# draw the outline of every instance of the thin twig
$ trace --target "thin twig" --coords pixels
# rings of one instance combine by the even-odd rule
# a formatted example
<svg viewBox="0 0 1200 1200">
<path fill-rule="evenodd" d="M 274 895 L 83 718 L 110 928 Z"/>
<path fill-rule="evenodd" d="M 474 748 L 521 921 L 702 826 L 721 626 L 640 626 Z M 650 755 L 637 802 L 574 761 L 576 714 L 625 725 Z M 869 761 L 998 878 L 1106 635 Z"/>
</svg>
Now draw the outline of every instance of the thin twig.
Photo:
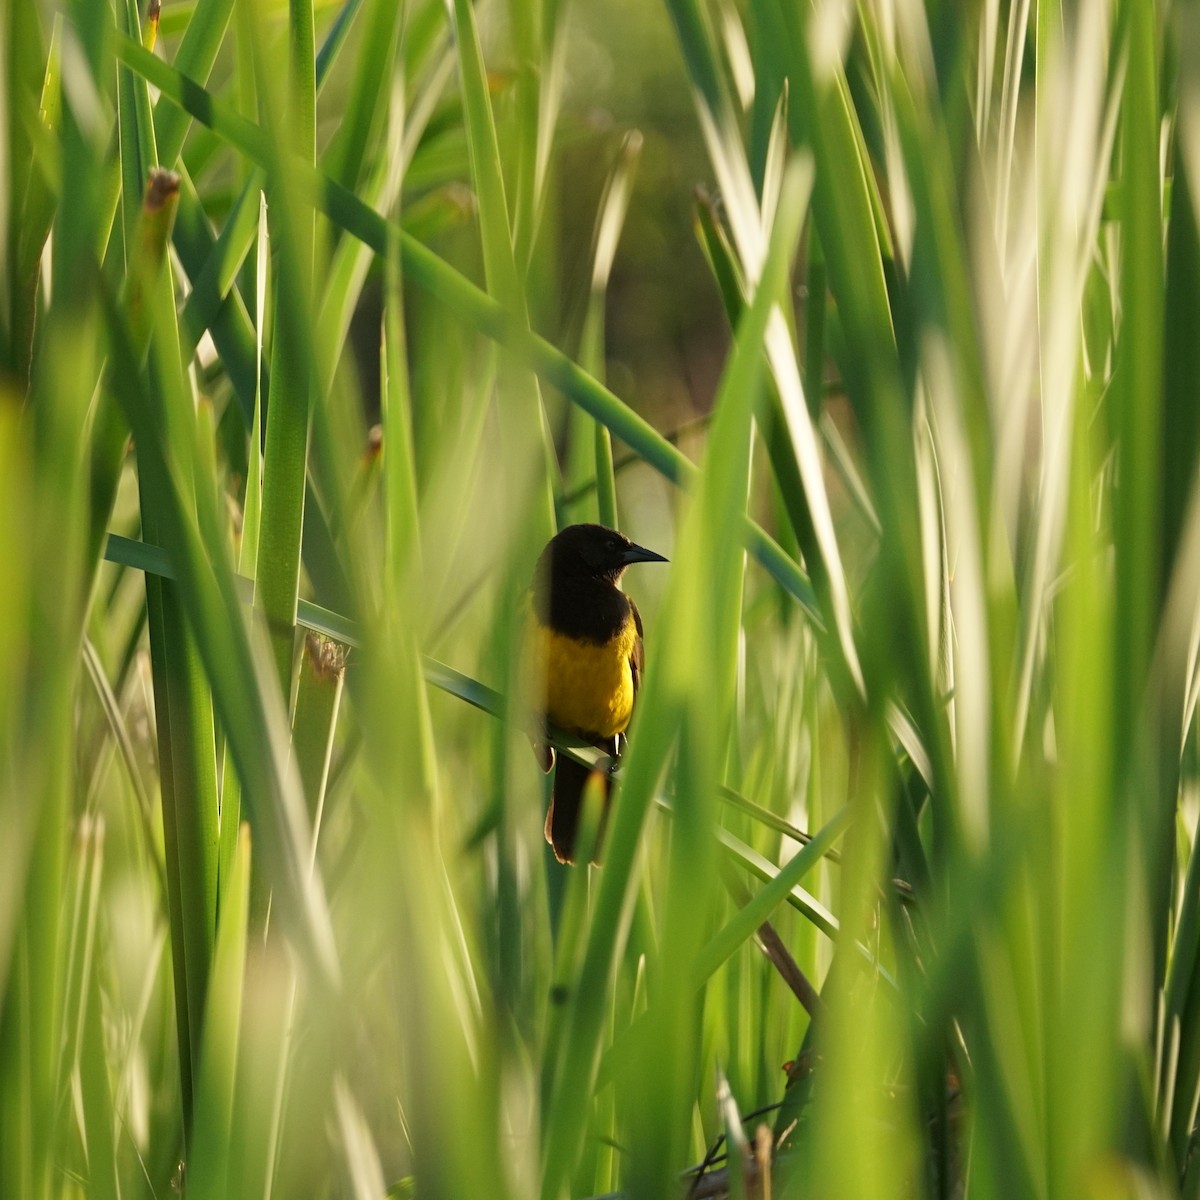
<svg viewBox="0 0 1200 1200">
<path fill-rule="evenodd" d="M 771 923 L 764 920 L 758 931 L 758 939 L 760 947 L 813 1020 L 817 1019 L 822 1010 L 821 997 L 785 946 Z"/>
</svg>

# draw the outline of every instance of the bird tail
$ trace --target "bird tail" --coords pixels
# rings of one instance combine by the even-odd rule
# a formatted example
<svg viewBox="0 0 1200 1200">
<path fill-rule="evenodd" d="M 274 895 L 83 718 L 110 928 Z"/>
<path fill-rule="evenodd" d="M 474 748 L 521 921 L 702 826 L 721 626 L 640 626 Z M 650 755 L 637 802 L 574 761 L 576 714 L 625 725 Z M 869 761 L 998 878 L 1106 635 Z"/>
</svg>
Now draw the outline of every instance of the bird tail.
<svg viewBox="0 0 1200 1200">
<path fill-rule="evenodd" d="M 550 843 L 559 862 L 573 863 L 576 842 L 580 827 L 588 782 L 594 779 L 599 787 L 603 802 L 591 857 L 593 863 L 598 862 L 609 806 L 610 780 L 607 771 L 599 766 L 592 767 L 578 762 L 565 754 L 558 754 L 552 793 L 544 829 L 546 840 Z"/>
</svg>

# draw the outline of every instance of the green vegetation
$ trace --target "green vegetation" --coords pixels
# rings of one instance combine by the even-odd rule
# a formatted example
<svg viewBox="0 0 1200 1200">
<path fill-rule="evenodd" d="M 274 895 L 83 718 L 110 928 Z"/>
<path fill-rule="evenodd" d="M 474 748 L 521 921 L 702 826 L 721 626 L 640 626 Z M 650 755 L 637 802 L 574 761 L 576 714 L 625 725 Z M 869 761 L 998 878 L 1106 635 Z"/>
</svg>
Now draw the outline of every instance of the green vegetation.
<svg viewBox="0 0 1200 1200">
<path fill-rule="evenodd" d="M 1191 1 L 631 0 L 606 7 L 562 0 L 181 0 L 152 15 L 132 0 L 19 0 L 0 7 L 0 1037 L 0 1197 L 539 1197 L 1200 1197 L 1200 762 L 1196 714 L 1200 685 L 1200 13 Z M 646 619 L 647 670 L 600 869 L 560 869 L 540 836 L 547 787 L 527 743 L 520 654 L 521 601 L 536 554 L 557 525 L 600 518 L 670 556 L 672 566 L 628 580 Z M 729 343 L 698 353 L 722 313 Z"/>
</svg>

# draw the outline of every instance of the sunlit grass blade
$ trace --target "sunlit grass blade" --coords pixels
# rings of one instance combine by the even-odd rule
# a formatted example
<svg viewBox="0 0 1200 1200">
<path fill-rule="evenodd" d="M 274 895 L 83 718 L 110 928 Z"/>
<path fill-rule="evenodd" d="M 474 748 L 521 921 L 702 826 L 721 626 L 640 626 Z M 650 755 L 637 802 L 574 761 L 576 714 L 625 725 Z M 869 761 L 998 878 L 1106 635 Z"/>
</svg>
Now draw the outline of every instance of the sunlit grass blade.
<svg viewBox="0 0 1200 1200">
<path fill-rule="evenodd" d="M 16 212 L 10 210 L 4 235 L 7 241 L 7 312 L 3 327 L 3 360 L 11 377 L 27 387 L 32 363 L 39 280 L 43 250 L 53 221 L 57 196 L 54 187 L 58 164 L 58 149 L 53 136 L 61 122 L 61 20 L 55 21 L 49 45 L 43 50 L 33 10 L 28 6 L 12 6 L 7 15 L 9 23 L 6 32 L 9 60 L 19 74 L 13 76 L 7 148 L 11 174 L 10 195 L 21 200 Z M 33 102 L 38 90 L 37 71 L 44 58 L 40 105 Z"/>
<path fill-rule="evenodd" d="M 121 759 L 135 797 L 137 810 L 141 819 L 146 847 L 165 896 L 166 883 L 165 870 L 156 836 L 151 799 L 142 776 L 129 730 L 121 712 L 119 703 L 110 685 L 96 651 L 90 641 L 85 641 L 83 648 L 84 664 L 101 704 L 113 739 L 117 745 Z"/>
<path fill-rule="evenodd" d="M 818 574 L 815 585 L 823 619 L 818 631 L 823 633 L 837 627 L 838 623 L 824 569 L 795 448 L 790 435 L 779 388 L 772 380 L 767 382 L 769 406 L 762 419 L 762 432 L 787 515 L 806 562 L 818 564 Z M 745 307 L 745 269 L 737 261 L 711 201 L 702 195 L 697 202 L 697 226 L 702 245 L 714 274 L 728 318 L 735 327 Z M 843 687 L 848 698 L 853 693 L 852 674 L 848 662 L 843 662 Z M 827 641 L 831 653 L 840 657 L 838 642 Z"/>
<path fill-rule="evenodd" d="M 790 494 L 790 512 L 823 607 L 826 627 L 845 669 L 847 695 L 863 692 L 864 682 L 851 624 L 849 597 L 811 416 L 804 395 L 794 343 L 790 334 L 791 312 L 773 319 L 766 345 L 778 403 L 771 438 L 779 478 Z M 764 226 L 769 226 L 778 183 L 776 163 L 782 162 L 784 131 L 782 108 L 767 146 L 761 195 L 757 195 L 726 87 L 715 87 L 712 78 L 718 57 L 711 44 L 702 12 L 691 2 L 680 1 L 673 6 L 675 20 L 682 33 L 700 102 L 703 127 L 745 280 L 755 281 L 762 264 Z M 721 253 L 720 240 L 709 237 L 709 257 Z M 724 268 L 720 274 L 726 288 L 731 285 L 734 272 Z"/>
<path fill-rule="evenodd" d="M 592 268 L 579 351 L 579 364 L 601 383 L 605 377 L 605 311 L 609 283 L 621 230 L 628 207 L 643 143 L 642 136 L 635 130 L 626 135 L 600 201 L 592 242 Z M 596 485 L 596 505 L 599 522 L 612 528 L 619 527 L 611 435 L 602 423 L 592 421 L 591 463 Z M 572 447 L 577 461 L 582 464 L 587 443 L 583 414 L 574 409 Z"/>
<path fill-rule="evenodd" d="M 823 43 L 820 57 L 809 58 L 806 16 L 769 0 L 754 5 L 755 17 L 772 39 L 773 50 L 790 82 L 788 117 L 793 140 L 811 145 L 816 163 L 813 206 L 832 293 L 838 304 L 841 321 L 857 346 L 872 348 L 855 360 L 839 364 L 864 431 L 873 482 L 889 516 L 882 542 L 886 558 L 901 577 L 920 558 L 911 461 L 897 449 L 907 442 L 906 404 L 897 392 L 900 374 L 884 272 L 885 251 L 876 217 L 878 206 L 840 63 L 831 59 L 837 48 Z M 913 622 L 921 610 L 919 581 L 911 577 L 904 583 L 896 579 Z"/>
<path fill-rule="evenodd" d="M 385 491 L 385 576 L 397 594 L 402 594 L 410 575 L 419 575 L 421 566 L 417 490 L 417 466 L 413 440 L 413 416 L 404 321 L 403 293 L 398 248 L 393 245 L 386 259 L 386 303 L 380 344 L 381 412 L 385 450 L 384 469 Z"/>
<path fill-rule="evenodd" d="M 109 1200 L 115 1200 L 121 1194 L 116 1152 L 118 1139 L 114 1118 L 113 1090 L 105 1059 L 103 1015 L 103 975 L 101 947 L 101 886 L 105 863 L 105 823 L 97 816 L 86 840 L 80 844 L 73 868 L 76 889 L 70 940 L 77 957 L 74 976 L 70 980 L 70 1002 L 79 1007 L 68 1011 L 68 1044 L 64 1049 L 79 1096 L 78 1133 L 88 1166 L 91 1194 Z"/>
<path fill-rule="evenodd" d="M 365 1115 L 354 1102 L 345 1085 L 339 1080 L 335 1087 L 335 1097 L 342 1148 L 346 1161 L 346 1169 L 356 1200 L 374 1200 L 385 1193 L 386 1186 L 378 1151 L 373 1142 L 370 1127 Z"/>
</svg>

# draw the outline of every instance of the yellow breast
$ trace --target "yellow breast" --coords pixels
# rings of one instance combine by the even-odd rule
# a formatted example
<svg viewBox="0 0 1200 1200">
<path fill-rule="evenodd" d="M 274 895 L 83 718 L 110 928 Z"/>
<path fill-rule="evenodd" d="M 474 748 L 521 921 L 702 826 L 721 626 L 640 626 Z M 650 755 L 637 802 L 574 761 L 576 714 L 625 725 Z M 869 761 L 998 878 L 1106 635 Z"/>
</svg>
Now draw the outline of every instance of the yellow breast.
<svg viewBox="0 0 1200 1200">
<path fill-rule="evenodd" d="M 598 644 L 578 641 L 534 621 L 535 665 L 542 685 L 533 693 L 543 698 L 544 710 L 551 721 L 569 731 L 582 736 L 608 738 L 627 729 L 632 713 L 634 697 L 631 658 L 638 633 L 631 617 L 616 636 L 606 643 Z"/>
</svg>

